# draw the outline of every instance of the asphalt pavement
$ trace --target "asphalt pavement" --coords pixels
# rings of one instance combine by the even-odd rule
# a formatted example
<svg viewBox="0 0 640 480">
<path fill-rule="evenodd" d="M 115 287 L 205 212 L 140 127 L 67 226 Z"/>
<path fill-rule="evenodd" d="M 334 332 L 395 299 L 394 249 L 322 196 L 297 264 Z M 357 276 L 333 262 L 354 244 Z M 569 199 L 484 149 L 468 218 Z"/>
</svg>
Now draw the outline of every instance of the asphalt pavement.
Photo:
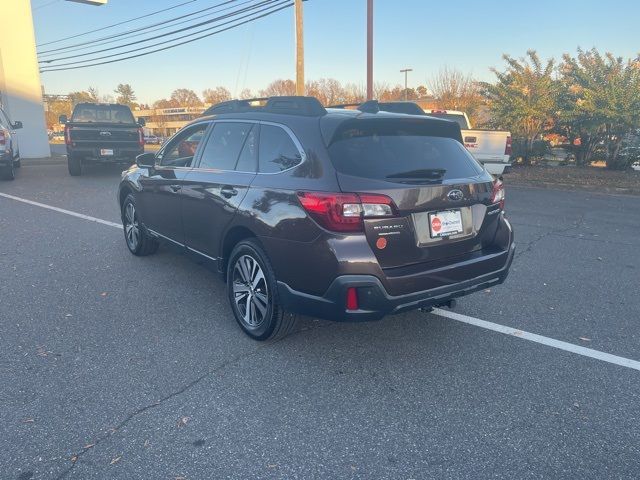
<svg viewBox="0 0 640 480">
<path fill-rule="evenodd" d="M 528 340 L 527 335 L 507 335 L 418 310 L 372 323 L 345 324 L 306 319 L 297 332 L 278 342 L 256 343 L 247 338 L 236 325 L 228 308 L 223 284 L 216 274 L 164 247 L 155 256 L 136 258 L 127 251 L 121 229 L 0 196 L 0 479 L 9 479 L 296 479 L 558 478 L 625 479 L 640 477 L 640 371 L 620 362 L 609 362 Z M 515 228 L 518 252 L 506 284 L 460 299 L 456 313 L 633 361 L 640 360 L 640 213 L 638 197 L 510 187 L 507 180 L 507 214 Z M 23 166 L 14 182 L 0 182 L 0 193 L 113 222 L 120 222 L 115 197 L 121 167 L 89 166 L 81 177 L 69 177 L 64 164 Z"/>
</svg>

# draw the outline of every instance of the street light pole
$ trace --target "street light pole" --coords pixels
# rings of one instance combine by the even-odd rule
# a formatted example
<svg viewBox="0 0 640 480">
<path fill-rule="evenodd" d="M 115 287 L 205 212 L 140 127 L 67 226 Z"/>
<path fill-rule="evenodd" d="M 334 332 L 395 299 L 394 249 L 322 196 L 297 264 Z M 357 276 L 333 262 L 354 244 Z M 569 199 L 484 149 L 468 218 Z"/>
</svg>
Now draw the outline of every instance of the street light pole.
<svg viewBox="0 0 640 480">
<path fill-rule="evenodd" d="M 305 92 L 304 69 L 304 55 L 303 32 L 303 8 L 302 4 L 303 0 L 295 0 L 295 13 L 296 35 L 296 95 L 303 96 Z"/>
<path fill-rule="evenodd" d="M 412 69 L 408 68 L 407 68 L 405 69 L 400 70 L 401 73 L 404 73 L 405 77 L 405 84 L 404 93 L 405 101 L 408 100 L 407 89 L 407 80 L 408 72 L 414 71 Z"/>
<path fill-rule="evenodd" d="M 367 100 L 373 100 L 373 0 L 367 0 Z"/>
</svg>

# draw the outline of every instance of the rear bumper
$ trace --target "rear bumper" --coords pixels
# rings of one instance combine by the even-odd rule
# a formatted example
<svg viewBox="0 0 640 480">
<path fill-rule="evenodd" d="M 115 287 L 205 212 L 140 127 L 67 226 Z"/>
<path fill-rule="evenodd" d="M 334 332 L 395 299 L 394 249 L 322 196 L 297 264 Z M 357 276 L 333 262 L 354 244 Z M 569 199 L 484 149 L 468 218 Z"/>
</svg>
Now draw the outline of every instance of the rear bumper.
<svg viewBox="0 0 640 480">
<path fill-rule="evenodd" d="M 137 155 L 144 153 L 144 149 L 136 146 L 132 148 L 113 148 L 114 152 L 114 155 L 102 156 L 100 154 L 100 148 L 86 147 L 81 147 L 67 148 L 67 155 L 69 156 L 73 155 L 81 158 L 85 161 L 88 161 L 102 163 L 124 163 L 128 162 L 133 163 Z"/>
<path fill-rule="evenodd" d="M 278 290 L 280 301 L 286 310 L 323 319 L 342 321 L 365 321 L 378 320 L 386 315 L 398 313 L 418 308 L 442 305 L 450 300 L 505 282 L 515 251 L 515 244 L 511 242 L 507 250 L 502 253 L 502 265 L 497 269 L 481 275 L 441 287 L 394 296 L 389 294 L 379 279 L 372 275 L 345 275 L 337 277 L 322 296 L 311 295 L 294 290 L 282 282 L 278 282 Z M 464 272 L 477 272 L 483 263 L 495 264 L 495 256 L 491 258 L 480 257 L 473 263 L 452 264 L 449 269 L 453 276 L 464 276 Z M 349 287 L 357 287 L 359 310 L 346 310 L 346 292 Z M 434 275 L 444 275 L 441 268 Z M 424 272 L 427 276 L 430 272 Z"/>
</svg>

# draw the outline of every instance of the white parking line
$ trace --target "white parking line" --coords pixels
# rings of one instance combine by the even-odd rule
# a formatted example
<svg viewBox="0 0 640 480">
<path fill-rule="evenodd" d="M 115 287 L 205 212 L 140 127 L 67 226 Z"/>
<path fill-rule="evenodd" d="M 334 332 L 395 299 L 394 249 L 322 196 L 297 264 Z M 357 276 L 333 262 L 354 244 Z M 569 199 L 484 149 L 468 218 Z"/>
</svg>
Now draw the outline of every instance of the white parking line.
<svg viewBox="0 0 640 480">
<path fill-rule="evenodd" d="M 17 201 L 47 209 L 79 218 L 90 221 L 117 228 L 122 230 L 122 225 L 118 223 L 112 222 L 94 217 L 82 214 L 64 209 L 41 203 L 7 194 L 3 193 L 0 193 L 0 197 L 3 197 Z"/>
<path fill-rule="evenodd" d="M 431 312 L 439 316 L 493 331 L 544 345 L 601 361 L 640 371 L 640 362 L 577 345 L 513 328 L 461 314 L 436 308 Z"/>
<path fill-rule="evenodd" d="M 439 316 L 478 327 L 547 346 L 616 365 L 640 371 L 640 361 L 633 360 L 547 337 L 472 317 L 446 310 L 435 308 L 432 313 Z M 36 206 L 115 228 L 122 229 L 122 225 L 117 223 L 104 220 L 64 209 L 6 194 L 0 192 L 0 196 L 31 205 Z"/>
</svg>

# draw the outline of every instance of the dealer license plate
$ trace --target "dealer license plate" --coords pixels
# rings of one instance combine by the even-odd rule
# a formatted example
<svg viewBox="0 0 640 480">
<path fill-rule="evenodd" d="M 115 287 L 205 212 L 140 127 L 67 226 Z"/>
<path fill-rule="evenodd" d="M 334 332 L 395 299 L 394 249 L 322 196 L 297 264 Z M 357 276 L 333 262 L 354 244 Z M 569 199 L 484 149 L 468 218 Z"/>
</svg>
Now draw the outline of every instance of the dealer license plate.
<svg viewBox="0 0 640 480">
<path fill-rule="evenodd" d="M 451 236 L 463 232 L 462 216 L 460 210 L 447 210 L 429 214 L 429 225 L 431 238 Z"/>
</svg>

